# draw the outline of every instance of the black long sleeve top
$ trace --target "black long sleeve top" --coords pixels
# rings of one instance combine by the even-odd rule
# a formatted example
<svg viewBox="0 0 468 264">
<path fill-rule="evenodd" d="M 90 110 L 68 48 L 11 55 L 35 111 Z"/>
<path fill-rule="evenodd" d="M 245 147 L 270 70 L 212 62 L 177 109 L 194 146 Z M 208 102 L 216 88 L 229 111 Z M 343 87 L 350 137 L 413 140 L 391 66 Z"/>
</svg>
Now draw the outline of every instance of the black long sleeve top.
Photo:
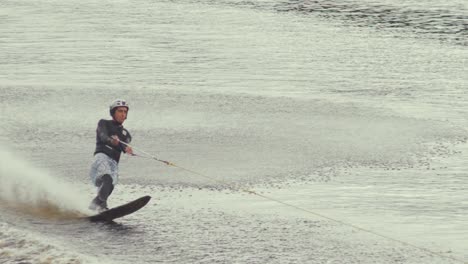
<svg viewBox="0 0 468 264">
<path fill-rule="evenodd" d="M 129 132 L 123 126 L 123 125 L 113 120 L 108 120 L 100 119 L 96 131 L 96 148 L 94 154 L 103 153 L 107 155 L 111 158 L 118 162 L 120 158 L 121 152 L 125 152 L 126 145 L 120 143 L 116 146 L 112 145 L 111 142 L 112 138 L 110 137 L 115 135 L 118 136 L 119 140 L 126 143 L 131 143 L 131 136 Z"/>
</svg>

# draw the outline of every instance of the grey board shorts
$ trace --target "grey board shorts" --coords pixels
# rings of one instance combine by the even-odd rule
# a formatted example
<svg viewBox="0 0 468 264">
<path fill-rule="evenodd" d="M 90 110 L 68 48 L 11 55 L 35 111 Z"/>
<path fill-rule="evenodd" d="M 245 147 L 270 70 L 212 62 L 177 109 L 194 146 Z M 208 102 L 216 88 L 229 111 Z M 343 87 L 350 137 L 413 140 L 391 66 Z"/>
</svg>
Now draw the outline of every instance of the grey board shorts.
<svg viewBox="0 0 468 264">
<path fill-rule="evenodd" d="M 96 180 L 100 177 L 106 174 L 110 175 L 112 177 L 113 181 L 113 185 L 116 185 L 118 181 L 118 163 L 114 160 L 105 154 L 101 153 L 96 153 L 98 154 L 95 154 L 93 163 L 91 164 L 90 177 L 91 180 L 94 185 L 98 187 L 100 187 L 96 185 Z"/>
</svg>

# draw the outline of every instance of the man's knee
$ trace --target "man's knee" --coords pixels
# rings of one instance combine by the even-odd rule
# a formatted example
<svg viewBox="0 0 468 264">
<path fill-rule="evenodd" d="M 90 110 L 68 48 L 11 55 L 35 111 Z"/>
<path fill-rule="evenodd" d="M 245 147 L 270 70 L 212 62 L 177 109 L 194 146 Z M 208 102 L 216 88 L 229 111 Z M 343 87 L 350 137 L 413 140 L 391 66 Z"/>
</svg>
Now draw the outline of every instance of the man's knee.
<svg viewBox="0 0 468 264">
<path fill-rule="evenodd" d="M 114 187 L 113 183 L 113 179 L 112 178 L 108 173 L 97 178 L 95 185 L 100 188 L 110 189 L 112 191 Z"/>
<path fill-rule="evenodd" d="M 112 192 L 114 188 L 113 181 L 112 177 L 110 175 L 106 174 L 100 177 L 100 181 L 98 193 L 98 196 L 102 201 L 106 201 L 109 196 Z"/>
<path fill-rule="evenodd" d="M 113 181 L 112 177 L 110 175 L 106 174 L 107 175 L 103 175 L 102 178 L 103 183 L 102 184 L 109 194 L 109 196 L 112 192 L 114 188 Z"/>
<path fill-rule="evenodd" d="M 102 183 L 106 185 L 112 184 L 113 186 L 113 181 L 112 177 L 108 174 L 106 174 L 102 176 L 101 179 Z"/>
</svg>

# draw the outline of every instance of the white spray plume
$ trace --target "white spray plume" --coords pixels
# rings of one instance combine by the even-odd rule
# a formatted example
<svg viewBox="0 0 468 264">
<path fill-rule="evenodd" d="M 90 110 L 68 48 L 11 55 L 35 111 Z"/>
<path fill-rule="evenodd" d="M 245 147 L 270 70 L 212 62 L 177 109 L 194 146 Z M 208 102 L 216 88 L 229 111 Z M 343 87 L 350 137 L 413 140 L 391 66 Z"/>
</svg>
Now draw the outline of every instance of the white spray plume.
<svg viewBox="0 0 468 264">
<path fill-rule="evenodd" d="M 88 198 L 78 193 L 73 186 L 60 180 L 43 170 L 34 167 L 5 149 L 0 149 L 0 199 L 14 206 L 18 205 L 39 206 L 50 206 L 55 207 L 59 210 L 65 212 L 77 212 L 86 213 L 86 202 Z"/>
</svg>

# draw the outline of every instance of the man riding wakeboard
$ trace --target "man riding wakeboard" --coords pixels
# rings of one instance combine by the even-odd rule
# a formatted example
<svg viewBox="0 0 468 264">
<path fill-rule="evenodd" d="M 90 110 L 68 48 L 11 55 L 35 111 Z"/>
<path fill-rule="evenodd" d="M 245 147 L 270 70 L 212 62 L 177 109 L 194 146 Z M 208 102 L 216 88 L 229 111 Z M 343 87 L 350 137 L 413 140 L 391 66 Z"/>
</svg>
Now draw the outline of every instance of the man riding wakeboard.
<svg viewBox="0 0 468 264">
<path fill-rule="evenodd" d="M 110 105 L 109 110 L 113 120 L 99 120 L 96 132 L 96 148 L 94 154 L 94 160 L 91 166 L 90 177 L 93 184 L 98 188 L 97 195 L 92 201 L 89 208 L 101 212 L 108 209 L 107 204 L 107 200 L 118 181 L 118 165 L 121 153 L 133 154 L 132 148 L 126 144 L 131 143 L 131 134 L 122 126 L 127 117 L 129 107 L 126 101 L 121 99 L 117 99 Z"/>
</svg>

